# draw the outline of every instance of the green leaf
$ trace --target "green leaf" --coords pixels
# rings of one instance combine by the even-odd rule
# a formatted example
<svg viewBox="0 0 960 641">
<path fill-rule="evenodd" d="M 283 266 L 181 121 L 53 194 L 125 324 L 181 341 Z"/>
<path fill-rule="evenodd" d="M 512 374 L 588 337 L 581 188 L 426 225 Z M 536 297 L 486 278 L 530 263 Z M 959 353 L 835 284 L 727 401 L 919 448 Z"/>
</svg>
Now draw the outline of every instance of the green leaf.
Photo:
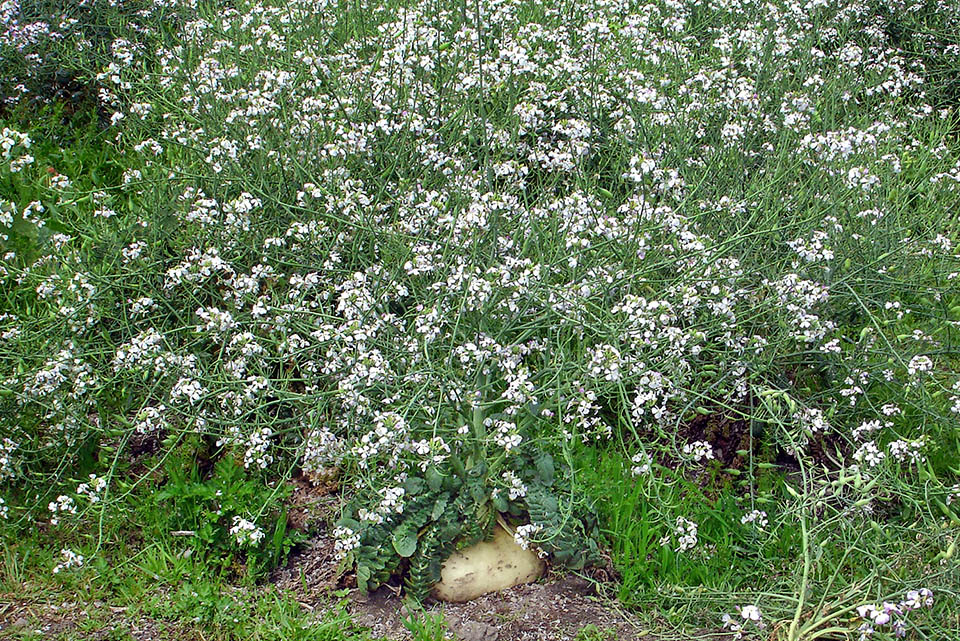
<svg viewBox="0 0 960 641">
<path fill-rule="evenodd" d="M 470 495 L 473 500 L 477 503 L 481 503 L 485 501 L 487 497 L 487 493 L 486 489 L 483 485 L 478 483 L 475 483 L 470 486 Z"/>
<path fill-rule="evenodd" d="M 456 524 L 448 524 L 439 530 L 438 535 L 438 540 L 444 544 L 453 542 L 460 536 L 461 530 Z"/>
<path fill-rule="evenodd" d="M 540 453 L 537 457 L 535 462 L 538 475 L 543 484 L 549 486 L 553 483 L 555 473 L 555 469 L 553 459 L 551 455 L 547 453 Z"/>
<path fill-rule="evenodd" d="M 480 479 L 485 478 L 488 469 L 487 465 L 485 461 L 481 459 L 477 461 L 475 465 L 472 466 L 468 472 L 469 476 L 474 479 Z"/>
<path fill-rule="evenodd" d="M 431 513 L 431 520 L 437 520 L 441 516 L 446 508 L 448 501 L 448 497 L 444 495 L 440 497 L 438 501 L 435 503 Z"/>
<path fill-rule="evenodd" d="M 404 483 L 404 488 L 407 496 L 415 496 L 421 494 L 426 489 L 427 485 L 424 480 L 418 477 L 408 477 Z"/>
<path fill-rule="evenodd" d="M 272 553 L 275 563 L 278 563 L 283 553 L 283 546 L 287 523 L 287 509 L 283 508 L 279 517 L 277 520 L 272 541 Z"/>
<path fill-rule="evenodd" d="M 394 533 L 392 537 L 392 544 L 398 555 L 404 558 L 409 558 L 415 553 L 417 546 L 417 534 L 412 528 L 401 525 Z"/>
<path fill-rule="evenodd" d="M 425 475 L 427 484 L 430 489 L 435 492 L 440 490 L 443 484 L 443 477 L 434 465 L 426 469 Z"/>
<path fill-rule="evenodd" d="M 452 467 L 456 475 L 460 476 L 464 476 L 466 473 L 466 469 L 463 462 L 457 454 L 452 454 L 449 460 Z"/>
<path fill-rule="evenodd" d="M 367 585 L 371 577 L 371 571 L 369 567 L 365 565 L 359 565 L 357 569 L 357 585 L 360 590 L 364 592 L 368 591 Z"/>
</svg>

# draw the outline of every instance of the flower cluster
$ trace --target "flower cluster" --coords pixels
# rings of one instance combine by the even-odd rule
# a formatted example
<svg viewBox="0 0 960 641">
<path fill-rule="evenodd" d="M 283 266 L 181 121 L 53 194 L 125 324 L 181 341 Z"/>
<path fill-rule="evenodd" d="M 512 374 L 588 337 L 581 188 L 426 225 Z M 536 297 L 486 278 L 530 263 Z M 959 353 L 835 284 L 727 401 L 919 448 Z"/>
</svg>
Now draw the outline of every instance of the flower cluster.
<svg viewBox="0 0 960 641">
<path fill-rule="evenodd" d="M 632 456 L 631 461 L 632 465 L 630 469 L 631 475 L 636 477 L 648 474 L 651 469 L 653 461 L 649 454 L 641 452 Z"/>
<path fill-rule="evenodd" d="M 764 511 L 755 509 L 741 517 L 741 524 L 747 525 L 745 524 L 752 523 L 757 529 L 765 529 L 769 524 L 767 513 Z"/>
<path fill-rule="evenodd" d="M 519 477 L 512 471 L 509 470 L 503 473 L 502 478 L 507 488 L 509 500 L 514 501 L 527 495 L 527 488 Z"/>
<path fill-rule="evenodd" d="M 82 567 L 84 564 L 85 559 L 82 555 L 64 547 L 60 552 L 61 561 L 55 565 L 52 571 L 55 575 L 65 570 Z"/>
<path fill-rule="evenodd" d="M 677 541 L 677 546 L 674 551 L 683 552 L 692 549 L 698 544 L 698 524 L 683 517 L 677 517 L 675 526 L 670 533 L 663 536 L 659 542 L 661 546 L 666 546 L 671 544 L 675 535 Z"/>
<path fill-rule="evenodd" d="M 729 629 L 734 635 L 733 639 L 741 639 L 752 628 L 758 631 L 763 630 L 766 626 L 763 620 L 761 611 L 756 605 L 744 605 L 742 606 L 736 606 L 737 617 L 725 613 L 721 616 L 724 629 Z"/>
<path fill-rule="evenodd" d="M 345 527 L 335 527 L 332 533 L 335 540 L 335 555 L 340 560 L 344 559 L 353 550 L 357 549 L 360 545 L 360 534 L 352 529 Z"/>
<path fill-rule="evenodd" d="M 31 148 L 32 142 L 28 134 L 23 133 L 5 126 L 0 133 L 0 158 L 9 163 L 7 169 L 12 173 L 18 172 L 34 161 L 34 157 L 26 151 Z"/>
<path fill-rule="evenodd" d="M 530 548 L 531 544 L 530 538 L 542 530 L 542 526 L 538 524 L 525 524 L 517 527 L 514 532 L 514 540 L 522 549 L 527 550 Z"/>
<path fill-rule="evenodd" d="M 712 460 L 714 457 L 713 447 L 706 441 L 694 441 L 683 446 L 682 451 L 686 457 L 695 462 L 699 462 L 702 460 Z"/>
<path fill-rule="evenodd" d="M 77 512 L 77 507 L 73 498 L 66 495 L 59 495 L 56 499 L 48 504 L 48 509 L 51 513 L 50 524 L 55 526 L 59 524 L 60 520 L 60 515 L 65 514 L 75 515 Z"/>
<path fill-rule="evenodd" d="M 265 535 L 263 531 L 253 522 L 238 516 L 233 516 L 233 524 L 229 531 L 229 533 L 236 541 L 240 547 L 253 547 L 259 544 L 263 539 Z"/>
<path fill-rule="evenodd" d="M 865 604 L 858 607 L 857 612 L 860 617 L 866 621 L 858 627 L 860 641 L 870 638 L 878 629 L 889 625 L 890 629 L 897 638 L 906 636 L 907 624 L 907 615 L 912 611 L 933 606 L 934 601 L 932 591 L 927 588 L 922 588 L 918 590 L 911 590 L 907 592 L 904 599 L 898 602 L 884 602 L 880 604 Z"/>
<path fill-rule="evenodd" d="M 81 496 L 86 496 L 91 504 L 99 502 L 104 491 L 107 487 L 108 482 L 105 477 L 99 477 L 95 474 L 89 474 L 89 482 L 82 483 L 76 488 L 76 493 Z"/>
<path fill-rule="evenodd" d="M 9 438 L 5 438 L 0 443 L 0 481 L 3 481 L 14 476 L 15 472 L 14 461 L 12 455 L 19 445 Z"/>
</svg>

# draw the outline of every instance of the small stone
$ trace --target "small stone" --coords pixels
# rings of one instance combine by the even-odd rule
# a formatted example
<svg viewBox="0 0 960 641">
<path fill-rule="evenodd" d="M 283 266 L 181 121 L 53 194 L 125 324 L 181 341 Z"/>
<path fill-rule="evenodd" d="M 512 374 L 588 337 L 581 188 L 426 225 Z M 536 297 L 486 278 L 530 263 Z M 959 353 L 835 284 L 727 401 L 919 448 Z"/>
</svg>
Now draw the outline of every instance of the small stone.
<svg viewBox="0 0 960 641">
<path fill-rule="evenodd" d="M 368 603 L 370 600 L 370 594 L 362 590 L 355 590 L 351 596 L 356 602 L 361 603 Z"/>
<path fill-rule="evenodd" d="M 485 623 L 474 621 L 467 621 L 455 627 L 451 626 L 452 630 L 461 641 L 497 641 L 499 634 L 499 630 L 495 627 Z"/>
<path fill-rule="evenodd" d="M 16 628 L 24 628 L 30 626 L 30 621 L 24 617 L 18 617 L 11 625 L 11 627 Z"/>
</svg>

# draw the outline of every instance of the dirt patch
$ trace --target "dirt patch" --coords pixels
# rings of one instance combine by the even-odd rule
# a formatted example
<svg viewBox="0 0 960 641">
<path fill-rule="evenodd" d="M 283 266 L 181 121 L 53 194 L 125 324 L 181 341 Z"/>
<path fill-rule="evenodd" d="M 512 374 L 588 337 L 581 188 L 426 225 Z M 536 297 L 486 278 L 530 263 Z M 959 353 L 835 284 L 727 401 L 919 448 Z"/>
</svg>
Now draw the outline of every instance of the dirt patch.
<svg viewBox="0 0 960 641">
<path fill-rule="evenodd" d="M 452 632 L 466 641 L 542 641 L 573 639 L 583 629 L 591 626 L 616 639 L 641 639 L 639 622 L 629 614 L 615 607 L 613 603 L 598 597 L 595 591 L 596 584 L 580 577 L 565 576 L 543 583 L 522 585 L 502 592 L 488 595 L 464 604 L 444 604 L 443 611 Z"/>
<path fill-rule="evenodd" d="M 743 419 L 735 419 L 725 415 L 721 412 L 704 415 L 696 415 L 682 426 L 680 433 L 686 442 L 703 441 L 710 443 L 713 448 L 714 457 L 722 463 L 725 468 L 744 469 L 746 465 L 745 459 L 736 452 L 750 449 L 750 422 Z"/>
<path fill-rule="evenodd" d="M 585 627 L 594 630 L 591 639 L 641 640 L 639 621 L 596 593 L 597 583 L 581 577 L 553 575 L 539 582 L 518 586 L 460 604 L 431 602 L 426 605 L 427 614 L 442 615 L 451 638 L 467 641 L 572 641 Z M 351 576 L 338 576 L 332 541 L 326 537 L 316 537 L 295 554 L 287 567 L 273 572 L 270 585 L 259 588 L 266 592 L 276 590 L 296 599 L 302 605 L 304 621 L 323 617 L 326 612 L 343 606 L 356 625 L 369 628 L 372 636 L 397 641 L 406 641 L 414 638 L 404 621 L 411 615 L 404 604 L 400 587 L 387 585 L 368 595 L 351 586 Z M 174 623 L 132 615 L 124 608 L 97 601 L 86 604 L 76 602 L 46 603 L 0 595 L 0 639 L 86 639 L 95 640 L 132 639 L 138 641 L 192 641 L 204 638 L 204 626 L 182 622 Z"/>
<path fill-rule="evenodd" d="M 452 635 L 463 641 L 560 641 L 572 639 L 584 628 L 590 626 L 612 638 L 623 640 L 641 639 L 639 621 L 596 593 L 597 582 L 575 576 L 550 575 L 544 580 L 485 595 L 465 603 L 427 603 L 427 614 L 442 614 Z M 293 555 L 288 566 L 274 572 L 270 581 L 278 588 L 294 596 L 302 605 L 318 613 L 332 606 L 347 593 L 346 609 L 356 623 L 370 629 L 372 636 L 400 641 L 413 638 L 403 622 L 410 615 L 403 602 L 402 591 L 398 585 L 385 585 L 373 593 L 365 594 L 355 589 L 351 576 L 338 576 L 332 541 L 323 536 L 313 539 Z"/>
<path fill-rule="evenodd" d="M 271 573 L 270 582 L 282 591 L 295 596 L 300 603 L 319 604 L 329 600 L 334 590 L 344 587 L 346 583 L 338 574 L 338 562 L 334 554 L 334 544 L 332 539 L 324 536 L 312 538 L 292 553 L 286 566 L 276 569 Z"/>
<path fill-rule="evenodd" d="M 176 625 L 147 618 L 127 616 L 127 608 L 112 607 L 98 601 L 85 605 L 75 602 L 65 602 L 57 604 L 32 602 L 10 599 L 6 600 L 0 595 L 0 639 L 38 638 L 53 639 L 83 639 L 91 641 L 112 641 L 118 639 L 141 641 L 194 641 L 203 638 Z"/>
<path fill-rule="evenodd" d="M 639 621 L 597 596 L 592 582 L 575 576 L 554 577 L 542 583 L 527 584 L 483 596 L 465 603 L 432 603 L 427 608 L 427 614 L 442 614 L 451 633 L 462 641 L 561 641 L 574 639 L 582 629 L 592 627 L 614 639 L 625 640 L 641 639 Z M 397 593 L 386 587 L 367 595 L 352 593 L 348 609 L 356 623 L 370 628 L 373 635 L 399 640 L 412 638 L 402 622 L 408 613 Z"/>
<path fill-rule="evenodd" d="M 336 494 L 338 488 L 338 474 L 336 469 L 329 474 L 315 479 L 299 476 L 290 481 L 292 489 L 290 497 L 286 501 L 288 512 L 288 526 L 301 532 L 322 532 L 327 530 L 337 514 L 342 499 Z"/>
</svg>

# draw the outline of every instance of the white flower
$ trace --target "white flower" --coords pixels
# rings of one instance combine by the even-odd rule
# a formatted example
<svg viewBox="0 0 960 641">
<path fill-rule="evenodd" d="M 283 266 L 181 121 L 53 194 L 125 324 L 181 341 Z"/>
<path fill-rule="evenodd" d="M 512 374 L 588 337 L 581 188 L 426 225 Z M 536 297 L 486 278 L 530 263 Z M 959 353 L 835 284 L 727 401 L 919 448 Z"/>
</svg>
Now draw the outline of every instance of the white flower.
<svg viewBox="0 0 960 641">
<path fill-rule="evenodd" d="M 521 479 L 517 477 L 513 471 L 508 470 L 503 473 L 502 477 L 508 487 L 509 500 L 515 500 L 526 496 L 527 490 Z"/>
<path fill-rule="evenodd" d="M 736 619 L 728 614 L 724 613 L 721 618 L 723 623 L 723 627 L 734 633 L 734 638 L 739 639 L 743 638 L 744 631 L 751 625 L 760 630 L 766 627 L 762 619 L 762 614 L 758 606 L 752 605 L 744 605 L 735 607 L 740 619 Z"/>
<path fill-rule="evenodd" d="M 831 427 L 821 410 L 813 408 L 803 408 L 793 415 L 794 419 L 798 421 L 803 428 L 814 434 L 822 432 L 828 431 Z"/>
<path fill-rule="evenodd" d="M 490 425 L 496 425 L 496 431 L 493 436 L 495 442 L 508 453 L 519 446 L 522 441 L 521 435 L 517 433 L 517 428 L 516 424 L 508 421 L 498 420 Z"/>
<path fill-rule="evenodd" d="M 632 465 L 630 470 L 633 477 L 649 474 L 652 464 L 652 459 L 649 454 L 642 452 L 634 455 L 631 459 Z"/>
<path fill-rule="evenodd" d="M 891 621 L 892 615 L 901 613 L 901 607 L 897 604 L 884 601 L 880 607 L 875 604 L 867 604 L 859 606 L 857 609 L 858 614 L 863 618 L 870 620 L 873 625 L 880 626 L 885 625 Z"/>
<path fill-rule="evenodd" d="M 660 546 L 670 545 L 672 538 L 671 534 L 677 536 L 678 547 L 674 551 L 682 552 L 695 547 L 698 541 L 698 524 L 683 517 L 677 517 L 676 524 L 672 531 L 660 539 Z"/>
<path fill-rule="evenodd" d="M 767 527 L 768 523 L 767 512 L 755 509 L 741 517 L 741 524 L 754 523 L 757 528 L 760 529 Z"/>
<path fill-rule="evenodd" d="M 922 588 L 918 590 L 911 590 L 907 592 L 905 598 L 900 604 L 903 609 L 907 611 L 918 609 L 922 607 L 932 607 L 934 602 L 933 593 L 929 588 Z"/>
<path fill-rule="evenodd" d="M 50 521 L 51 525 L 55 525 L 59 524 L 59 514 L 67 513 L 76 515 L 77 511 L 76 503 L 72 497 L 65 495 L 59 495 L 56 499 L 48 504 L 48 509 L 52 514 Z"/>
<path fill-rule="evenodd" d="M 926 444 L 926 440 L 922 435 L 920 438 L 908 441 L 901 439 L 893 441 L 888 444 L 888 449 L 892 457 L 900 462 L 921 463 L 927 459 L 922 452 Z"/>
<path fill-rule="evenodd" d="M 871 467 L 877 467 L 886 457 L 885 453 L 881 451 L 873 441 L 868 441 L 861 446 L 858 450 L 854 452 L 853 457 L 858 463 L 865 463 Z"/>
<path fill-rule="evenodd" d="M 99 502 L 101 497 L 102 492 L 107 488 L 107 479 L 104 477 L 99 477 L 95 474 L 89 474 L 89 483 L 82 483 L 77 487 L 76 492 L 78 495 L 87 497 L 91 504 Z"/>
<path fill-rule="evenodd" d="M 266 534 L 253 522 L 238 516 L 233 516 L 233 525 L 228 532 L 235 538 L 238 545 L 242 547 L 252 547 L 260 543 Z"/>
<path fill-rule="evenodd" d="M 207 392 L 200 382 L 187 377 L 181 377 L 172 388 L 170 392 L 170 398 L 175 401 L 185 397 L 192 405 L 198 403 Z"/>
<path fill-rule="evenodd" d="M 760 621 L 762 617 L 760 609 L 754 605 L 744 605 L 737 608 L 740 615 L 743 619 L 753 621 Z"/>
<path fill-rule="evenodd" d="M 910 360 L 907 366 L 908 373 L 912 376 L 916 374 L 930 371 L 933 367 L 933 360 L 924 355 L 917 355 Z"/>
<path fill-rule="evenodd" d="M 535 534 L 542 530 L 542 526 L 537 524 L 529 524 L 518 526 L 515 530 L 514 537 L 515 541 L 522 549 L 527 550 L 531 546 L 530 538 Z"/>
<path fill-rule="evenodd" d="M 0 482 L 14 475 L 14 460 L 12 456 L 13 452 L 19 447 L 18 443 L 6 437 L 0 442 Z"/>
<path fill-rule="evenodd" d="M 378 491 L 382 497 L 377 511 L 382 514 L 386 515 L 391 513 L 402 514 L 405 506 L 405 488 L 397 486 L 384 488 Z"/>
<path fill-rule="evenodd" d="M 694 442 L 683 445 L 682 452 L 696 462 L 698 462 L 704 459 L 709 460 L 714 459 L 714 454 L 712 446 L 707 441 L 694 441 Z"/>
<path fill-rule="evenodd" d="M 360 534 L 350 528 L 338 526 L 334 528 L 332 533 L 335 539 L 334 546 L 335 555 L 338 560 L 343 560 L 352 550 L 357 549 L 360 545 Z"/>
<path fill-rule="evenodd" d="M 53 573 L 57 574 L 64 570 L 74 568 L 82 567 L 84 563 L 84 556 L 65 548 L 61 550 L 61 557 L 62 561 L 53 568 Z"/>
</svg>

